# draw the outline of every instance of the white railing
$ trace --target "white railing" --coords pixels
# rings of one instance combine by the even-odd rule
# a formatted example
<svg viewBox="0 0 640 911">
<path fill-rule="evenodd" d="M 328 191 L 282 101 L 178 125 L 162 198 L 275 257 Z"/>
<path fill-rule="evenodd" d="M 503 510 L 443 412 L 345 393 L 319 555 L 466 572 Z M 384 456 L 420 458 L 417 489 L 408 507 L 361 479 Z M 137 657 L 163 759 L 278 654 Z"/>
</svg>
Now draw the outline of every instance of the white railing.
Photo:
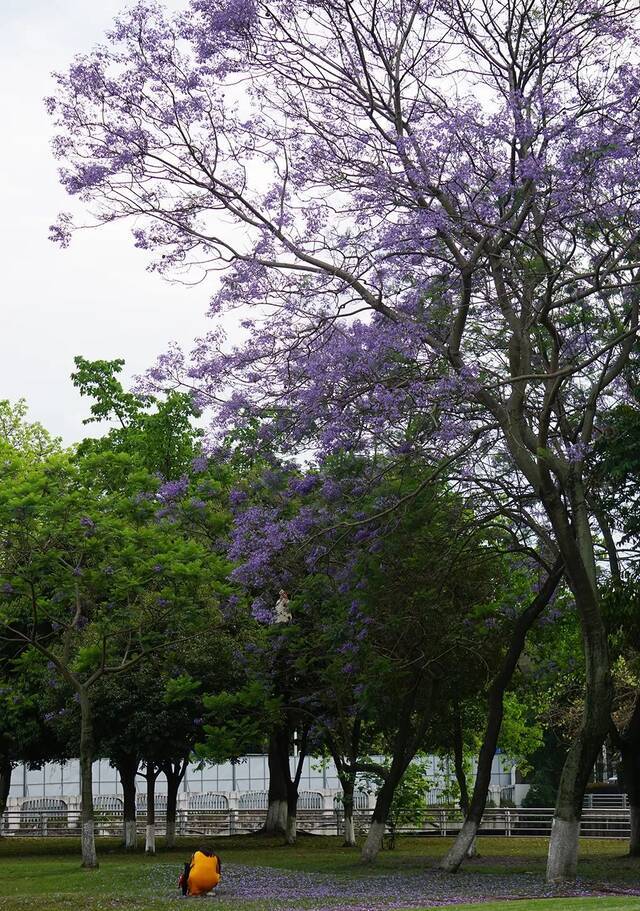
<svg viewBox="0 0 640 911">
<path fill-rule="evenodd" d="M 265 811 L 252 809 L 215 809 L 195 808 L 179 810 L 176 821 L 177 834 L 183 836 L 219 836 L 249 833 L 261 829 L 265 819 Z M 8 810 L 0 821 L 0 834 L 10 836 L 78 836 L 80 826 L 78 811 L 59 814 L 49 808 L 39 810 L 29 806 L 28 814 Z M 503 808 L 487 808 L 480 829 L 480 835 L 529 837 L 549 835 L 554 811 L 550 808 Z M 621 808 L 586 809 L 581 819 L 581 836 L 595 838 L 628 838 L 630 833 L 629 810 Z M 448 808 L 427 808 L 423 818 L 415 825 L 396 830 L 398 834 L 421 836 L 456 836 L 463 822 L 461 811 Z M 298 809 L 298 829 L 318 834 L 343 835 L 343 809 L 337 806 L 334 810 Z M 99 836 L 120 836 L 122 829 L 122 813 L 103 810 L 96 811 L 96 831 Z M 355 810 L 354 819 L 357 831 L 363 831 L 369 822 L 370 810 Z M 156 815 L 157 833 L 163 835 L 165 828 L 165 812 Z M 146 820 L 144 813 L 139 813 L 137 819 L 139 831 L 143 833 Z"/>
</svg>

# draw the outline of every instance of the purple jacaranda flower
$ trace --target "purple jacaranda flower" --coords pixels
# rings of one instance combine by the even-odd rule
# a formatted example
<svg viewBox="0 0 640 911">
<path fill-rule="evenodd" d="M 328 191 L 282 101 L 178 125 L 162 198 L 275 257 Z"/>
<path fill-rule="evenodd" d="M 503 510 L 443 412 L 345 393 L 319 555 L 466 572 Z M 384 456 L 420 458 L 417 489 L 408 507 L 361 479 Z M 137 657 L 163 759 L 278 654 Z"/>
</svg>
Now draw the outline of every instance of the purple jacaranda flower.
<svg viewBox="0 0 640 911">
<path fill-rule="evenodd" d="M 300 478 L 296 477 L 291 480 L 289 484 L 289 490 L 297 494 L 305 495 L 311 492 L 317 484 L 318 480 L 316 476 L 309 474 Z"/>
<path fill-rule="evenodd" d="M 158 499 L 164 502 L 171 502 L 179 498 L 185 494 L 188 488 L 188 479 L 184 476 L 179 479 L 166 481 L 159 488 L 157 493 Z"/>
<path fill-rule="evenodd" d="M 352 642 L 348 641 L 339 646 L 337 650 L 338 654 L 350 654 L 356 651 L 356 645 Z"/>
<path fill-rule="evenodd" d="M 578 443 L 569 444 L 566 448 L 566 455 L 569 462 L 576 463 L 583 461 L 589 452 L 589 448 L 584 442 L 576 442 Z"/>
<path fill-rule="evenodd" d="M 232 506 L 238 506 L 247 500 L 248 496 L 246 492 L 240 489 L 235 488 L 230 491 L 229 496 L 229 501 Z"/>
<path fill-rule="evenodd" d="M 251 609 L 252 615 L 258 622 L 268 624 L 273 622 L 274 616 L 273 608 L 266 603 L 263 598 L 257 598 L 252 602 Z"/>
<path fill-rule="evenodd" d="M 194 458 L 191 463 L 191 468 L 193 473 L 196 474 L 202 473 L 207 470 L 208 466 L 208 458 L 204 455 L 199 455 Z"/>
</svg>

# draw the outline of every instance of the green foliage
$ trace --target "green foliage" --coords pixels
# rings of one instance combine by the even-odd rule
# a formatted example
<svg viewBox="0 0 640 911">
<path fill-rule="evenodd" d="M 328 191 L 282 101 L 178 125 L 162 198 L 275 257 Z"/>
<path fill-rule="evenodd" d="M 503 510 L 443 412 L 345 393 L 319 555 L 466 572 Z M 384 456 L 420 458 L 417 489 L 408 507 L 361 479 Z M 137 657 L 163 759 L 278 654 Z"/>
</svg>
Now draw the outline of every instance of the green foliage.
<svg viewBox="0 0 640 911">
<path fill-rule="evenodd" d="M 196 753 L 200 758 L 218 762 L 223 762 L 236 759 L 249 752 L 255 751 L 279 720 L 281 715 L 281 700 L 271 695 L 265 687 L 257 680 L 250 680 L 244 687 L 233 692 L 226 692 L 205 696 L 204 703 L 207 720 L 204 730 L 206 737 L 205 742 L 197 744 Z"/>
<path fill-rule="evenodd" d="M 140 395 L 126 391 L 118 378 L 124 366 L 124 361 L 120 359 L 109 361 L 101 360 L 89 361 L 79 355 L 75 360 L 77 369 L 72 378 L 82 395 L 95 399 L 90 409 L 91 415 L 85 422 L 115 422 L 116 426 L 101 438 L 85 440 L 78 449 L 81 454 L 93 452 L 125 452 L 152 473 L 158 472 L 166 479 L 176 478 L 190 470 L 191 462 L 199 452 L 202 431 L 194 427 L 194 419 L 197 414 L 190 396 L 182 393 L 170 392 L 162 399 L 147 395 Z"/>
<path fill-rule="evenodd" d="M 185 703 L 196 697 L 202 688 L 202 682 L 193 678 L 187 674 L 181 674 L 166 681 L 164 698 L 167 705 L 173 705 Z"/>
<path fill-rule="evenodd" d="M 20 399 L 14 406 L 6 399 L 0 401 L 0 458 L 4 452 L 13 452 L 19 454 L 22 459 L 37 460 L 44 458 L 61 449 L 61 438 L 52 437 L 46 429 L 38 422 L 27 422 L 28 407 L 24 399 Z"/>
<path fill-rule="evenodd" d="M 74 358 L 76 370 L 70 377 L 83 396 L 89 396 L 95 400 L 90 409 L 91 416 L 83 420 L 85 424 L 117 419 L 124 429 L 138 419 L 143 408 L 150 404 L 152 400 L 150 397 L 127 392 L 117 378 L 124 368 L 125 363 L 124 359 L 89 361 L 80 355 Z"/>
<path fill-rule="evenodd" d="M 542 747 L 544 740 L 544 730 L 542 724 L 535 716 L 532 705 L 523 700 L 517 692 L 507 692 L 504 698 L 504 714 L 499 741 L 499 745 L 503 753 L 516 763 L 523 775 L 531 768 L 530 763 L 533 756 Z"/>
<path fill-rule="evenodd" d="M 434 784 L 427 776 L 427 763 L 425 759 L 417 758 L 408 767 L 395 791 L 388 819 L 389 824 L 393 832 L 402 827 L 420 825 L 423 821 L 426 809 L 426 800 L 428 792 L 433 788 Z"/>
<path fill-rule="evenodd" d="M 531 764 L 534 770 L 530 778 L 530 789 L 523 802 L 524 807 L 551 807 L 555 806 L 557 790 L 562 770 L 566 756 L 567 744 L 561 740 L 552 731 L 547 730 L 544 736 L 543 743 L 532 757 Z"/>
</svg>

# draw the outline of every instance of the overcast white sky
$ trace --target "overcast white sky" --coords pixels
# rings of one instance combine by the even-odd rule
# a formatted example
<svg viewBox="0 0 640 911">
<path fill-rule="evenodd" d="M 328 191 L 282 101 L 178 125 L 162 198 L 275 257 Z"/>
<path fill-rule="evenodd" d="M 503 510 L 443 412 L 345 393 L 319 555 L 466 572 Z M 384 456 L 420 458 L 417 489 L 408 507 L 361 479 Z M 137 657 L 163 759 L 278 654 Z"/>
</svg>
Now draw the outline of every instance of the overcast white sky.
<svg viewBox="0 0 640 911">
<path fill-rule="evenodd" d="M 57 166 L 49 150 L 50 126 L 41 98 L 51 93 L 50 72 L 65 67 L 75 53 L 84 51 L 100 40 L 115 14 L 127 4 L 122 0 L 0 0 L 0 115 L 4 133 L 0 146 L 0 200 L 3 214 L 0 223 L 0 398 L 27 398 L 33 417 L 70 443 L 87 433 L 81 422 L 88 409 L 69 381 L 74 355 L 82 354 L 90 358 L 126 358 L 128 376 L 144 371 L 172 339 L 187 344 L 206 327 L 205 312 L 210 289 L 201 286 L 191 289 L 169 284 L 146 271 L 145 253 L 135 250 L 128 230 L 123 224 L 75 236 L 68 250 L 61 250 L 47 240 L 48 228 L 59 211 L 73 208 L 57 180 Z"/>
</svg>

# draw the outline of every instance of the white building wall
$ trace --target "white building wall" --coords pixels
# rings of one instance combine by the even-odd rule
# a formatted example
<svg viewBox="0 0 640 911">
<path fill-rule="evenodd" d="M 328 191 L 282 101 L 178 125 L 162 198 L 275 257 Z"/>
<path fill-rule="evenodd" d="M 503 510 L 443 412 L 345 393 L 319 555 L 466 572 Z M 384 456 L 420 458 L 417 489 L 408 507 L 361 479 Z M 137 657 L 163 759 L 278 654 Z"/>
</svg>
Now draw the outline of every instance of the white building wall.
<svg viewBox="0 0 640 911">
<path fill-rule="evenodd" d="M 268 788 L 268 761 L 266 755 L 249 755 L 236 764 L 204 765 L 190 764 L 181 788 L 185 793 L 262 791 Z M 10 797 L 60 797 L 64 795 L 78 795 L 80 791 L 78 760 L 71 760 L 64 763 L 47 763 L 40 769 L 28 769 L 21 765 L 13 771 Z M 341 791 L 340 785 L 333 762 L 326 762 L 307 757 L 304 763 L 299 790 Z M 111 767 L 108 760 L 102 759 L 93 764 L 93 789 L 95 795 L 121 795 L 122 791 L 116 769 Z M 510 786 L 513 782 L 513 762 L 497 754 L 493 761 L 492 784 L 494 788 Z M 428 757 L 427 776 L 438 786 L 444 786 L 453 771 L 441 757 Z M 161 774 L 156 785 L 157 794 L 167 793 L 166 778 Z M 138 791 L 145 791 L 145 781 L 141 776 L 138 780 Z M 296 761 L 292 758 L 292 770 Z"/>
</svg>

